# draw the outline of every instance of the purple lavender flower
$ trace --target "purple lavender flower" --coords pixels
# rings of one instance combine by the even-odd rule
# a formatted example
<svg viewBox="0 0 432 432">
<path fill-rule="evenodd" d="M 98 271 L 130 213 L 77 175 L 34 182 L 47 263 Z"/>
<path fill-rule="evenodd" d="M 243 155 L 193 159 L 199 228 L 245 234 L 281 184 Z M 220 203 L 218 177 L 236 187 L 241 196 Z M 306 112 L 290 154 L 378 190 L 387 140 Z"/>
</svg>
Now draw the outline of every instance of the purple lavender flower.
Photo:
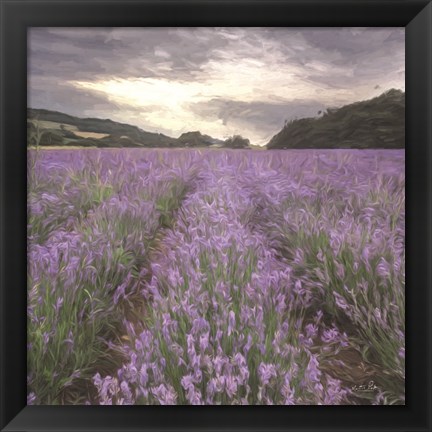
<svg viewBox="0 0 432 432">
<path fill-rule="evenodd" d="M 175 405 L 177 401 L 177 394 L 173 388 L 173 387 L 169 385 L 167 387 L 165 384 L 161 384 L 157 387 L 152 387 L 151 391 L 153 395 L 161 405 Z"/>
<path fill-rule="evenodd" d="M 229 337 L 233 331 L 236 327 L 236 322 L 235 315 L 233 311 L 231 311 L 229 312 L 228 323 L 228 328 L 227 332 Z"/>
<path fill-rule="evenodd" d="M 305 372 L 305 378 L 311 382 L 315 383 L 319 382 L 321 374 L 321 372 L 319 369 L 319 363 L 316 355 L 311 354 L 309 362 Z"/>
<path fill-rule="evenodd" d="M 237 391 L 238 386 L 236 378 L 230 375 L 227 375 L 225 378 L 225 390 L 229 398 L 233 398 Z"/>
<path fill-rule="evenodd" d="M 36 399 L 36 394 L 35 396 L 34 392 L 32 392 L 27 395 L 27 405 L 33 405 L 35 403 Z"/>
<path fill-rule="evenodd" d="M 273 378 L 277 377 L 277 375 L 276 368 L 274 364 L 266 364 L 262 362 L 259 366 L 258 368 L 258 372 L 260 381 L 263 386 L 269 384 L 270 380 Z"/>
</svg>

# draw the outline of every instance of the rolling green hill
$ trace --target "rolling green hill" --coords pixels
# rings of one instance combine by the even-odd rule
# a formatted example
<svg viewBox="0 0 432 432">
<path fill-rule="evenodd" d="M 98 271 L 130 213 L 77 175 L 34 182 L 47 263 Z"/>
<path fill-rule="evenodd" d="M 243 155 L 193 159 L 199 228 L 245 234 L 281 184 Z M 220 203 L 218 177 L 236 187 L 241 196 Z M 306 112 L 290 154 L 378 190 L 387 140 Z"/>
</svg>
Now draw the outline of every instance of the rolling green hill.
<svg viewBox="0 0 432 432">
<path fill-rule="evenodd" d="M 206 148 L 211 147 L 246 148 L 238 145 L 238 138 L 232 137 L 224 141 L 213 138 L 198 131 L 184 133 L 178 138 L 174 138 L 161 134 L 148 132 L 132 125 L 116 122 L 108 119 L 86 118 L 81 118 L 50 110 L 28 108 L 27 112 L 28 138 L 28 145 L 72 147 L 141 147 L 150 148 L 185 147 Z"/>
<path fill-rule="evenodd" d="M 112 121 L 108 119 L 86 118 L 80 118 L 62 113 L 43 109 L 34 109 L 28 108 L 28 121 L 29 137 L 36 131 L 36 123 L 43 132 L 39 145 L 71 145 L 105 147 L 173 147 L 178 145 L 177 140 L 162 134 L 152 133 L 144 131 L 138 127 Z"/>
<path fill-rule="evenodd" d="M 328 109 L 318 117 L 292 120 L 267 143 L 266 149 L 349 148 L 405 148 L 405 93 L 399 90 L 392 89 L 375 98 L 347 105 L 340 108 Z M 253 148 L 248 140 L 238 135 L 224 141 L 213 138 L 198 131 L 183 133 L 178 139 L 161 134 L 147 132 L 135 126 L 106 119 L 88 118 L 81 118 L 50 110 L 28 108 L 28 145 L 57 146 L 102 147 L 183 147 L 206 148 L 213 147 L 236 148 Z"/>
<path fill-rule="evenodd" d="M 328 109 L 321 117 L 293 120 L 285 125 L 283 129 L 271 139 L 267 145 L 267 149 L 338 148 L 380 148 L 384 149 L 399 148 L 405 148 L 405 93 L 399 90 L 392 89 L 372 99 L 351 104 L 335 109 Z"/>
</svg>

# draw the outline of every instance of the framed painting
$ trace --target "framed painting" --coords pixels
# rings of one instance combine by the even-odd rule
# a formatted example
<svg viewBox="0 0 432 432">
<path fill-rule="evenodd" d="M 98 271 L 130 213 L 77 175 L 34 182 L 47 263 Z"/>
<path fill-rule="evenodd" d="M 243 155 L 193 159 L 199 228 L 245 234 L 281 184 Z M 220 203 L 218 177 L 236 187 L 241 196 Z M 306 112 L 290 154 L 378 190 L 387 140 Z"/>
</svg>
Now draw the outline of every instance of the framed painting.
<svg viewBox="0 0 432 432">
<path fill-rule="evenodd" d="M 432 7 L 429 1 L 200 1 L 2 1 L 1 234 L 1 430 L 312 430 L 431 431 L 431 80 L 431 35 Z"/>
</svg>

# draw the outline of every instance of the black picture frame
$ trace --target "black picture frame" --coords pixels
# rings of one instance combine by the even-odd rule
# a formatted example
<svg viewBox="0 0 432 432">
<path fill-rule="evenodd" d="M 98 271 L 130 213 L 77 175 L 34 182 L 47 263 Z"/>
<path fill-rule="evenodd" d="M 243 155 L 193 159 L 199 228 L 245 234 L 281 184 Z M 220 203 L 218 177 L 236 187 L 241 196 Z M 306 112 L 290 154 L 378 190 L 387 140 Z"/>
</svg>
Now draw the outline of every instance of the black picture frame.
<svg viewBox="0 0 432 432">
<path fill-rule="evenodd" d="M 425 0 L 331 0 L 264 1 L 259 0 L 209 1 L 121 1 L 99 0 L 80 1 L 26 0 L 0 0 L 1 8 L 1 220 L 1 281 L 0 430 L 5 431 L 93 430 L 152 431 L 184 430 L 317 431 L 431 431 L 431 424 L 431 238 L 431 165 L 431 52 L 432 4 Z M 190 407 L 180 406 L 167 407 L 26 406 L 26 184 L 27 28 L 36 26 L 104 26 L 290 26 L 299 27 L 320 26 L 404 26 L 406 31 L 406 230 L 407 341 L 406 406 L 342 406 L 251 407 L 217 406 Z"/>
</svg>

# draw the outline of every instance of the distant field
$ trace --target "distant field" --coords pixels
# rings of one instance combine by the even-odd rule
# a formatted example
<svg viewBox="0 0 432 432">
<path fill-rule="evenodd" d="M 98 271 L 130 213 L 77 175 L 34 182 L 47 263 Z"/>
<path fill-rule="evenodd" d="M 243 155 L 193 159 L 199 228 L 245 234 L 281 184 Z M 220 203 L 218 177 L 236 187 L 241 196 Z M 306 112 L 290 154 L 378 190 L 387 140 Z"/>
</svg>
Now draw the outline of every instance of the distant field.
<svg viewBox="0 0 432 432">
<path fill-rule="evenodd" d="M 98 148 L 96 147 L 88 147 L 78 146 L 68 145 L 65 145 L 61 146 L 38 146 L 39 150 L 47 151 L 51 151 L 66 150 L 64 151 L 71 150 L 89 150 Z M 30 150 L 36 150 L 36 146 L 32 146 L 31 145 Z M 105 149 L 108 150 L 110 149 Z"/>
<path fill-rule="evenodd" d="M 91 138 L 100 139 L 109 136 L 109 134 L 108 134 L 93 132 L 74 131 L 74 134 L 80 137 L 85 138 Z"/>
<path fill-rule="evenodd" d="M 100 139 L 109 136 L 109 134 L 103 133 L 91 132 L 79 131 L 77 127 L 73 125 L 48 121 L 38 121 L 39 127 L 42 129 L 53 130 L 61 130 L 62 127 L 67 130 L 71 131 L 76 135 L 83 138 L 89 138 Z"/>
<path fill-rule="evenodd" d="M 65 129 L 74 132 L 78 130 L 78 128 L 77 127 L 73 125 L 60 123 L 49 121 L 38 120 L 39 127 L 42 129 L 56 129 L 60 130 L 62 125 L 63 125 Z"/>
<path fill-rule="evenodd" d="M 405 404 L 405 158 L 403 150 L 332 150 L 238 151 L 232 150 L 74 149 L 29 150 L 28 185 L 28 404 L 321 404 Z"/>
</svg>

